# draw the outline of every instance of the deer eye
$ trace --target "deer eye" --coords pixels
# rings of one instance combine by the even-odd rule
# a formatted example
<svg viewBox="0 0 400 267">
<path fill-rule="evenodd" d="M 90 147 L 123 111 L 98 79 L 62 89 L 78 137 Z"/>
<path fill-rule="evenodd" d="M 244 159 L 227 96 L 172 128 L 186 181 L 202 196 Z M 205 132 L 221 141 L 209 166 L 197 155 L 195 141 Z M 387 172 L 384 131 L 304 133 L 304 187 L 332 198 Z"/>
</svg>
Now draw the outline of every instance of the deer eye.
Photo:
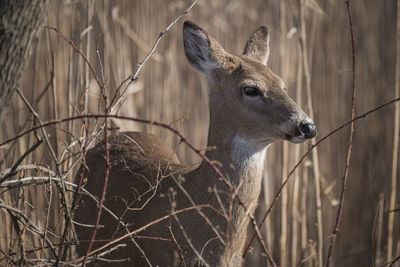
<svg viewBox="0 0 400 267">
<path fill-rule="evenodd" d="M 248 96 L 253 97 L 260 96 L 261 94 L 260 90 L 258 88 L 254 87 L 244 87 L 243 89 L 243 93 Z"/>
</svg>

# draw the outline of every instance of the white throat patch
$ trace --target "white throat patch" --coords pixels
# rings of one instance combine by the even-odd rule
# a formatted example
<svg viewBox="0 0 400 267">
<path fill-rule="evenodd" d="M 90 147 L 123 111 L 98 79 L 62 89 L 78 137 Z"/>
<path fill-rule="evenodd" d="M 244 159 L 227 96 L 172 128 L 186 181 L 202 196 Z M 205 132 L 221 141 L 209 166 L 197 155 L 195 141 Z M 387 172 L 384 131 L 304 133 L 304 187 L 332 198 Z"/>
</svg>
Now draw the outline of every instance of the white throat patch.
<svg viewBox="0 0 400 267">
<path fill-rule="evenodd" d="M 233 147 L 231 156 L 235 167 L 242 172 L 247 172 L 262 171 L 266 154 L 266 150 L 270 143 L 251 141 L 248 140 L 239 136 L 235 136 L 232 140 Z"/>
</svg>

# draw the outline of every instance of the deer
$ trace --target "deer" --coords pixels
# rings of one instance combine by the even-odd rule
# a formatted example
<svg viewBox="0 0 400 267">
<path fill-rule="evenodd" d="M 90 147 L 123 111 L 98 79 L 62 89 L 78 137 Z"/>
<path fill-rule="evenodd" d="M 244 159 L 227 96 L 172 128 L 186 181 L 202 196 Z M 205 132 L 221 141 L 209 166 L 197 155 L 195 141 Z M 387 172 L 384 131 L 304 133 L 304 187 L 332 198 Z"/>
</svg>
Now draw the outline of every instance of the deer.
<svg viewBox="0 0 400 267">
<path fill-rule="evenodd" d="M 93 265 L 109 266 L 241 266 L 250 220 L 248 214 L 254 214 L 260 195 L 266 151 L 270 144 L 279 140 L 300 143 L 317 135 L 315 124 L 289 96 L 282 79 L 267 66 L 270 50 L 268 29 L 264 26 L 259 27 L 248 40 L 242 54 L 237 56 L 227 52 L 211 35 L 191 21 L 185 21 L 183 27 L 184 51 L 191 66 L 206 76 L 209 88 L 210 117 L 206 155 L 220 170 L 235 190 L 230 190 L 221 180 L 217 173 L 204 160 L 196 166 L 187 166 L 181 163 L 173 149 L 162 140 L 151 134 L 136 132 L 122 132 L 108 136 L 109 158 L 112 165 L 109 176 L 108 187 L 103 213 L 93 249 L 142 226 L 145 230 L 119 241 L 120 246 L 104 255 L 99 255 Z M 106 163 L 106 152 L 103 140 L 86 152 L 86 166 L 76 177 L 83 175 L 86 180 L 74 218 L 78 240 L 90 240 L 98 210 L 98 201 L 103 191 Z M 78 255 L 85 255 L 88 245 L 82 241 L 77 248 Z M 164 217 L 159 223 L 148 224 Z"/>
</svg>

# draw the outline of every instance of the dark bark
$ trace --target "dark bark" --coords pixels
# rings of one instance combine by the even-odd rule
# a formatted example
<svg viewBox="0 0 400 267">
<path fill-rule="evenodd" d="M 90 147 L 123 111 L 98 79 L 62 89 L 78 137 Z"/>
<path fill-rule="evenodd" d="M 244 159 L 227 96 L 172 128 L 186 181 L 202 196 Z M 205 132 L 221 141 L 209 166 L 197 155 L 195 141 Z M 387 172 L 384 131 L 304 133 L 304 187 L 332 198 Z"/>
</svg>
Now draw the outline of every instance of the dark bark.
<svg viewBox="0 0 400 267">
<path fill-rule="evenodd" d="M 0 0 L 0 119 L 1 121 L 3 112 L 9 101 L 12 94 L 18 86 L 20 78 L 22 74 L 27 61 L 38 39 L 39 33 L 46 19 L 48 7 L 52 0 Z"/>
</svg>

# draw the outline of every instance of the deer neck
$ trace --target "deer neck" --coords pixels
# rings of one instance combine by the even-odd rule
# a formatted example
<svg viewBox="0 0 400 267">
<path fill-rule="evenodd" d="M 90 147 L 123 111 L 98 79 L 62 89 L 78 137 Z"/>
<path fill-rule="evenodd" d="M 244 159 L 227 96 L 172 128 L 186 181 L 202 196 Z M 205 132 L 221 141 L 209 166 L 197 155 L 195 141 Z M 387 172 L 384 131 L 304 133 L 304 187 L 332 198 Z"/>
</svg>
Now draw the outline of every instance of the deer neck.
<svg viewBox="0 0 400 267">
<path fill-rule="evenodd" d="M 189 175 L 187 185 L 195 198 L 195 203 L 207 203 L 219 209 L 219 207 L 227 217 L 217 216 L 213 216 L 213 224 L 222 227 L 219 229 L 225 229 L 225 245 L 217 250 L 219 253 L 219 257 L 213 256 L 221 260 L 218 266 L 236 266 L 233 262 L 241 262 L 242 251 L 244 247 L 244 243 L 246 239 L 249 220 L 248 212 L 253 214 L 258 202 L 258 199 L 261 191 L 262 175 L 267 148 L 271 142 L 256 142 L 232 132 L 226 122 L 216 120 L 211 115 L 209 129 L 208 144 L 209 150 L 207 150 L 206 155 L 221 171 L 235 188 L 235 194 L 238 195 L 245 205 L 245 208 L 233 197 L 233 193 L 228 188 L 220 179 L 216 173 L 204 160 L 201 165 Z M 223 243 L 214 242 L 217 247 Z"/>
<path fill-rule="evenodd" d="M 210 124 L 208 147 L 211 149 L 206 152 L 206 156 L 217 166 L 236 189 L 236 193 L 246 206 L 244 207 L 232 197 L 232 193 L 225 184 L 220 181 L 218 176 L 212 168 L 204 161 L 191 175 L 190 183 L 193 191 L 199 192 L 200 189 L 204 194 L 198 194 L 197 203 L 208 203 L 217 208 L 223 205 L 224 212 L 229 219 L 227 222 L 225 218 L 219 216 L 215 216 L 213 222 L 217 225 L 226 225 L 226 242 L 224 247 L 220 252 L 220 262 L 219 266 L 236 266 L 235 262 L 241 262 L 242 249 L 244 248 L 249 220 L 248 212 L 253 214 L 257 205 L 259 196 L 261 191 L 262 175 L 267 148 L 271 142 L 257 142 L 251 141 L 244 137 L 237 135 L 224 135 L 223 133 L 215 131 L 214 125 Z M 216 188 L 216 191 L 212 190 L 209 194 L 205 193 L 210 189 Z M 219 199 L 214 196 L 218 193 Z"/>
<path fill-rule="evenodd" d="M 267 148 L 271 142 L 264 141 L 260 142 L 254 141 L 239 135 L 227 133 L 228 127 L 224 127 L 224 125 L 211 117 L 208 141 L 209 150 L 206 152 L 206 156 L 215 163 L 236 189 L 239 195 L 252 212 L 255 208 L 261 188 L 262 175 Z M 220 189 L 227 191 L 227 186 L 219 182 L 219 177 L 211 167 L 204 161 L 194 173 L 199 182 L 207 184 L 202 186 L 211 187 L 218 183 Z"/>
<path fill-rule="evenodd" d="M 238 193 L 245 203 L 251 204 L 251 202 L 257 201 L 260 191 L 262 176 L 266 154 L 266 150 L 269 144 L 250 141 L 244 137 L 237 135 L 235 135 L 221 143 L 215 143 L 213 139 L 209 139 L 208 146 L 212 149 L 206 152 L 206 156 L 215 162 L 222 172 L 234 186 L 238 189 Z M 209 177 L 219 178 L 210 173 Z M 212 173 L 213 170 L 208 166 L 203 166 L 208 168 Z"/>
</svg>

